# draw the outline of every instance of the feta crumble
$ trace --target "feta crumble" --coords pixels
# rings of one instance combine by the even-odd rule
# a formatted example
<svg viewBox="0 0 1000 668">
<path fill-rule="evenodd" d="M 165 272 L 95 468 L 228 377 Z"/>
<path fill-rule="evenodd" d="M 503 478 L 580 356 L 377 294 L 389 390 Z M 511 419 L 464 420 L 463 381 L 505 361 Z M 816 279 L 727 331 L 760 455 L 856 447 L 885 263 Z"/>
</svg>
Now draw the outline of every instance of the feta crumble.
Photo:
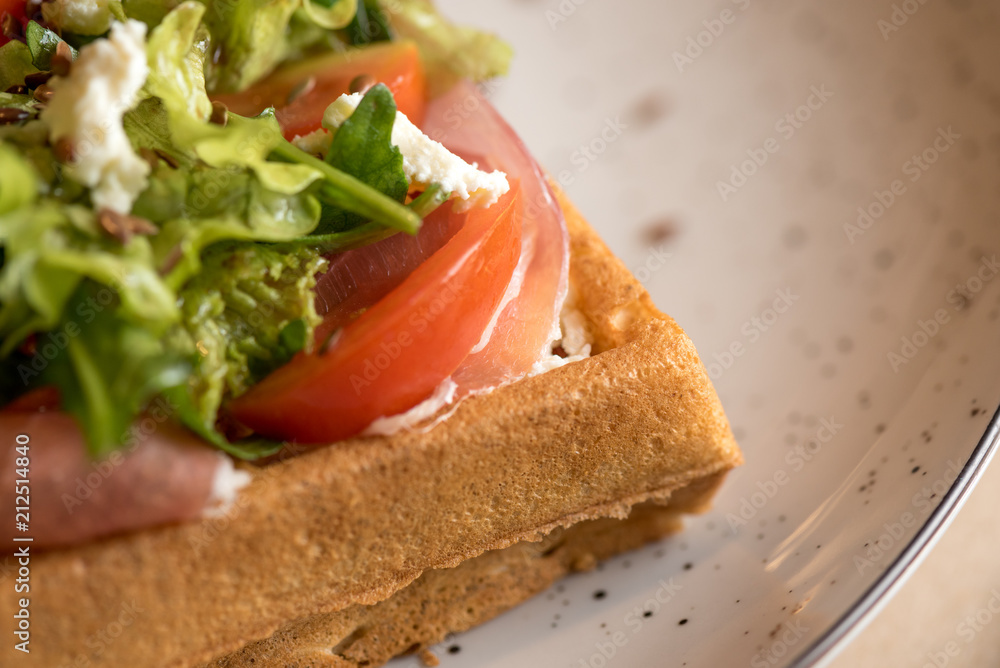
<svg viewBox="0 0 1000 668">
<path fill-rule="evenodd" d="M 219 463 L 213 476 L 211 491 L 202 516 L 209 518 L 223 518 L 235 502 L 240 491 L 252 481 L 252 476 L 245 471 L 236 469 L 231 459 L 223 453 L 219 452 Z"/>
<path fill-rule="evenodd" d="M 81 49 L 67 77 L 52 77 L 49 84 L 54 93 L 40 117 L 49 125 L 51 142 L 67 138 L 72 148 L 72 158 L 65 168 L 72 178 L 92 188 L 91 195 L 95 210 L 106 208 L 122 214 L 130 212 L 133 202 L 146 186 L 150 167 L 133 149 L 122 123 L 123 114 L 137 102 L 137 96 L 149 72 L 145 49 L 146 25 L 134 19 L 123 23 L 114 22 L 108 38 L 95 40 Z"/>
<path fill-rule="evenodd" d="M 398 112 L 392 130 L 391 140 L 400 150 L 403 156 L 403 170 L 410 184 L 423 187 L 437 183 L 447 192 L 463 200 L 463 210 L 478 206 L 489 207 L 510 189 L 505 173 L 496 170 L 490 173 L 479 170 L 475 164 L 471 165 L 422 132 L 402 113 L 402 112 Z M 363 98 L 363 93 L 344 94 L 331 104 L 324 113 L 323 126 L 332 129 L 337 128 L 351 115 Z"/>
<path fill-rule="evenodd" d="M 110 27 L 112 18 L 109 6 L 108 0 L 54 0 L 40 4 L 44 20 L 63 31 L 84 35 L 100 35 L 106 32 Z"/>
<path fill-rule="evenodd" d="M 553 344 L 553 349 L 557 346 L 561 347 L 567 356 L 562 357 L 553 353 L 544 356 L 533 365 L 532 369 L 528 375 L 533 376 L 538 375 L 567 364 L 588 358 L 591 354 L 591 341 L 586 326 L 586 321 L 581 311 L 571 305 L 574 300 L 570 294 L 564 303 L 557 326 L 560 332 Z"/>
<path fill-rule="evenodd" d="M 290 141 L 293 145 L 309 154 L 318 155 L 325 155 L 329 149 L 332 139 L 331 133 L 321 128 L 316 130 L 305 135 L 297 135 Z"/>
</svg>

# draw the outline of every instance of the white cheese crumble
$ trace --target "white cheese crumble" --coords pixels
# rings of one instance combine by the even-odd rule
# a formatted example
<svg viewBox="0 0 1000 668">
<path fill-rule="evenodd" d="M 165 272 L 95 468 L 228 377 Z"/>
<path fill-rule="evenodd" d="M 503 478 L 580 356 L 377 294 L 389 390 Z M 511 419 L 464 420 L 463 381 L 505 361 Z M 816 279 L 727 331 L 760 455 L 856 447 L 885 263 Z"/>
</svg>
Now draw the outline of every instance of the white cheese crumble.
<svg viewBox="0 0 1000 668">
<path fill-rule="evenodd" d="M 225 516 L 236 500 L 239 492 L 252 481 L 252 477 L 248 472 L 236 469 L 231 459 L 220 451 L 219 456 L 219 464 L 214 473 L 210 494 L 202 513 L 205 518 L 216 518 Z"/>
<path fill-rule="evenodd" d="M 95 209 L 107 208 L 119 213 L 128 213 L 137 197 L 147 185 L 149 165 L 135 153 L 122 124 L 123 114 L 137 102 L 137 95 L 149 74 L 145 48 L 146 25 L 133 19 L 123 23 L 113 23 L 108 39 L 97 39 L 81 49 L 67 77 L 54 77 L 48 82 L 54 93 L 40 117 L 49 124 L 51 141 L 69 139 L 73 156 L 67 166 L 69 176 L 92 188 L 92 199 Z"/>
<path fill-rule="evenodd" d="M 112 18 L 109 6 L 108 0 L 54 0 L 42 3 L 41 8 L 44 20 L 63 31 L 84 35 L 100 35 L 106 32 L 110 27 Z"/>
<path fill-rule="evenodd" d="M 463 210 L 477 206 L 489 207 L 510 189 L 505 173 L 496 170 L 490 173 L 479 170 L 476 164 L 471 165 L 422 132 L 421 132 L 402 112 L 398 112 L 392 129 L 391 140 L 400 150 L 403 156 L 403 168 L 410 185 L 425 187 L 435 183 L 440 184 L 444 191 L 449 192 L 463 201 Z M 344 94 L 331 104 L 324 113 L 323 126 L 331 129 L 337 128 L 351 115 L 363 98 L 362 93 Z"/>
<path fill-rule="evenodd" d="M 332 139 L 331 133 L 322 128 L 318 128 L 312 132 L 302 135 L 295 136 L 291 141 L 293 145 L 309 154 L 316 155 L 325 155 L 330 147 Z"/>
</svg>

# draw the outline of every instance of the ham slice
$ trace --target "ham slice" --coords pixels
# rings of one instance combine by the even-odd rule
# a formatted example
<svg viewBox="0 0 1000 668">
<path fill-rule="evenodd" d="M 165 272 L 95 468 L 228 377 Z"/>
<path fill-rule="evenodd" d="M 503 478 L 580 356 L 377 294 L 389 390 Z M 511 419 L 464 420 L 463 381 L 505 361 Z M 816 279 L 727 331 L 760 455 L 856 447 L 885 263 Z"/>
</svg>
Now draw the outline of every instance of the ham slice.
<svg viewBox="0 0 1000 668">
<path fill-rule="evenodd" d="M 560 338 L 559 317 L 568 289 L 569 255 L 569 237 L 564 217 L 542 170 L 517 135 L 473 84 L 463 82 L 429 105 L 423 131 L 469 162 L 477 162 L 482 170 L 499 169 L 521 180 L 524 203 L 522 257 L 498 314 L 481 341 L 451 378 L 457 386 L 453 397 L 458 399 L 512 382 L 528 374 L 536 362 L 551 354 L 552 343 Z"/>
<path fill-rule="evenodd" d="M 28 530 L 18 536 L 33 538 L 32 545 L 38 548 L 66 546 L 122 532 L 163 524 L 192 520 L 203 516 L 207 509 L 218 509 L 215 503 L 249 480 L 248 474 L 234 470 L 230 459 L 204 445 L 196 436 L 169 421 L 146 417 L 136 423 L 136 445 L 117 451 L 104 460 L 92 461 L 87 455 L 80 430 L 71 416 L 57 411 L 28 412 L 0 411 L 0 504 L 14 515 L 14 507 L 26 505 L 15 493 L 15 485 L 24 485 L 22 473 L 26 473 L 30 492 Z M 28 467 L 17 466 L 17 436 L 28 436 Z"/>
<path fill-rule="evenodd" d="M 480 341 L 450 378 L 446 380 L 430 398 L 405 413 L 378 419 L 366 429 L 365 434 L 388 435 L 423 424 L 426 430 L 449 415 L 442 409 L 472 395 L 486 392 L 551 366 L 551 358 L 552 344 L 561 338 L 560 315 L 568 290 L 569 256 L 569 236 L 564 216 L 543 171 L 516 134 L 473 84 L 460 83 L 445 95 L 430 103 L 422 130 L 464 159 L 486 170 L 498 169 L 521 182 L 523 207 L 522 252 L 506 293 Z"/>
</svg>

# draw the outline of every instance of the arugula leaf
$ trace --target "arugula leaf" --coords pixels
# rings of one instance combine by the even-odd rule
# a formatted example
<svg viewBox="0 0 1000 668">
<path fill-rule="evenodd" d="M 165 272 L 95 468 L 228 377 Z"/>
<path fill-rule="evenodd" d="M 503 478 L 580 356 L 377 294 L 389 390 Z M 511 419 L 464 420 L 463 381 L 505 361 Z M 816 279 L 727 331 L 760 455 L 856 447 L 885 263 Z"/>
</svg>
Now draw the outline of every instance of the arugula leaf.
<svg viewBox="0 0 1000 668">
<path fill-rule="evenodd" d="M 326 157 L 327 163 L 347 173 L 398 202 L 404 202 L 408 189 L 408 185 L 403 168 L 403 157 L 399 149 L 391 141 L 392 128 L 395 121 L 397 108 L 392 94 L 384 84 L 378 84 L 369 90 L 350 117 L 338 128 Z M 325 217 L 319 233 L 347 230 L 363 223 L 365 218 L 356 214 L 337 210 L 334 215 Z"/>
<path fill-rule="evenodd" d="M 41 70 L 50 70 L 52 57 L 56 52 L 58 44 L 63 41 L 55 32 L 43 27 L 35 21 L 30 21 L 25 31 L 25 41 L 31 55 L 34 66 Z M 70 47 L 73 59 L 77 58 L 77 50 Z"/>
<path fill-rule="evenodd" d="M 166 348 L 162 339 L 146 328 L 123 319 L 114 304 L 114 294 L 92 282 L 84 282 L 69 300 L 74 306 L 66 311 L 79 321 L 67 318 L 59 329 L 76 332 L 74 336 L 63 335 L 63 340 L 48 334 L 38 342 L 41 347 L 51 342 L 61 352 L 49 360 L 40 377 L 41 384 L 60 387 L 64 408 L 78 420 L 91 456 L 99 457 L 119 448 L 135 416 L 146 407 L 150 399 L 165 389 L 184 384 L 192 369 L 187 358 Z"/>
</svg>

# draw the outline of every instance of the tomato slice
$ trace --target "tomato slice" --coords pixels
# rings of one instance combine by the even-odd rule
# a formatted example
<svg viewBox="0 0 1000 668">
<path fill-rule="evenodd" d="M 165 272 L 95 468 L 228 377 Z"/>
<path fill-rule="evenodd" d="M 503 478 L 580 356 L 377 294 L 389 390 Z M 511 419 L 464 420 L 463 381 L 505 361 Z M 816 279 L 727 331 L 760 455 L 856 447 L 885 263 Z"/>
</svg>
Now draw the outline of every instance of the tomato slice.
<svg viewBox="0 0 1000 668">
<path fill-rule="evenodd" d="M 502 299 L 521 252 L 521 196 L 517 183 L 491 208 L 450 215 L 466 218 L 460 230 L 441 248 L 409 275 L 402 283 L 353 322 L 343 328 L 325 353 L 298 356 L 231 403 L 230 411 L 239 420 L 263 435 L 309 443 L 328 443 L 356 435 L 377 418 L 404 412 L 429 396 L 455 370 L 478 341 Z"/>
<path fill-rule="evenodd" d="M 426 217 L 417 235 L 398 234 L 373 244 L 331 255 L 328 270 L 319 278 L 315 289 L 317 310 L 323 317 L 323 321 L 316 330 L 317 341 L 325 341 L 337 330 L 345 326 L 366 309 L 388 294 L 422 263 L 454 236 L 464 223 L 464 216 L 452 215 L 444 205 Z"/>
<path fill-rule="evenodd" d="M 426 100 L 426 85 L 424 71 L 416 45 L 409 41 L 381 43 L 342 53 L 334 52 L 284 66 L 240 93 L 214 95 L 214 99 L 226 104 L 231 111 L 252 117 L 268 107 L 274 107 L 285 137 L 289 139 L 312 132 L 320 127 L 323 114 L 327 106 L 341 95 L 349 92 L 350 83 L 355 77 L 365 74 L 386 85 L 393 93 L 398 110 L 419 126 L 423 119 Z"/>
</svg>

